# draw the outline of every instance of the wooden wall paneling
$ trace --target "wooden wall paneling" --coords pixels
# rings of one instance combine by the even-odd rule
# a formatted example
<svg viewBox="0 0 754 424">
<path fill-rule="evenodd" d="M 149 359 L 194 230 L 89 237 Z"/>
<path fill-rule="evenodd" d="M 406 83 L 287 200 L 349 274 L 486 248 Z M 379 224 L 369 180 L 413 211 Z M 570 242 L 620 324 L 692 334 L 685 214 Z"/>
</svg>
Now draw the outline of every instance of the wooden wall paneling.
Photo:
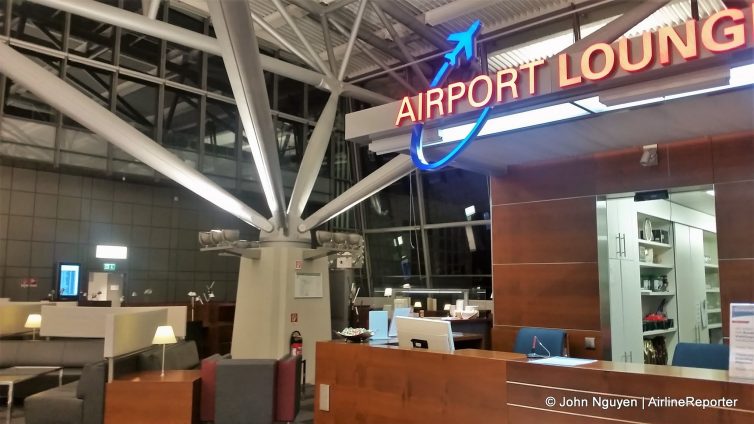
<svg viewBox="0 0 754 424">
<path fill-rule="evenodd" d="M 549 201 L 497 206 L 493 207 L 492 237 L 493 243 L 493 264 L 526 263 L 587 262 L 597 261 L 596 224 L 596 202 L 594 197 L 583 197 Z"/>
<path fill-rule="evenodd" d="M 377 423 L 476 422 L 507 422 L 507 412 L 504 400 L 506 395 L 506 361 L 489 361 L 481 358 L 457 356 L 420 351 L 341 343 L 319 342 L 317 346 L 317 358 L 315 406 L 315 422 L 320 423 L 337 423 L 354 422 Z M 318 410 L 320 384 L 330 384 L 330 412 Z"/>
<path fill-rule="evenodd" d="M 748 303 L 754 301 L 754 259 L 723 259 L 719 261 L 719 269 L 721 285 L 720 290 L 722 313 L 723 333 L 726 338 L 729 334 L 729 303 Z"/>
<path fill-rule="evenodd" d="M 717 223 L 718 251 L 719 259 L 754 258 L 754 181 L 744 181 L 732 183 L 715 184 L 715 202 Z M 722 285 L 726 284 L 721 280 Z"/>
<path fill-rule="evenodd" d="M 729 182 L 754 179 L 754 133 L 741 133 L 722 136 L 712 137 L 711 144 L 715 183 Z"/>
<path fill-rule="evenodd" d="M 516 203 L 564 198 L 588 196 L 596 193 L 596 165 L 593 157 L 582 157 L 573 159 L 540 163 L 510 167 L 508 174 L 502 177 L 493 177 L 491 187 L 491 200 L 493 205 Z"/>
<path fill-rule="evenodd" d="M 598 266 L 596 262 L 586 263 L 525 264 L 493 265 L 493 288 L 495 295 L 494 313 L 496 322 L 500 324 L 536 327 L 589 329 L 600 330 L 600 310 Z"/>
<path fill-rule="evenodd" d="M 711 184 L 714 180 L 712 147 L 710 138 L 706 137 L 705 138 L 673 143 L 667 146 L 669 173 L 667 182 L 668 188 L 673 187 L 681 187 Z"/>
<path fill-rule="evenodd" d="M 638 147 L 596 154 L 597 193 L 601 194 L 620 193 L 646 190 L 663 189 L 668 187 L 669 165 L 668 149 L 666 145 L 658 145 L 658 166 L 644 167 L 639 163 L 643 152 L 642 147 Z"/>
</svg>

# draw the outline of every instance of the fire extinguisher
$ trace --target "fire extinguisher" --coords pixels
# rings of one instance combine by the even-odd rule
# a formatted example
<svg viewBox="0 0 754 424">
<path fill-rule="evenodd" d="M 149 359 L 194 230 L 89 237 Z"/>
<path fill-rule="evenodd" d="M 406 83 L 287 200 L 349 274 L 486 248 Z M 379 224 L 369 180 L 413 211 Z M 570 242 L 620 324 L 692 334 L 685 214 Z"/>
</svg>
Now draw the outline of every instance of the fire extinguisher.
<svg viewBox="0 0 754 424">
<path fill-rule="evenodd" d="M 300 331 L 292 331 L 290 338 L 290 351 L 291 355 L 296 356 L 302 355 L 304 353 L 302 352 L 303 340 Z"/>
</svg>

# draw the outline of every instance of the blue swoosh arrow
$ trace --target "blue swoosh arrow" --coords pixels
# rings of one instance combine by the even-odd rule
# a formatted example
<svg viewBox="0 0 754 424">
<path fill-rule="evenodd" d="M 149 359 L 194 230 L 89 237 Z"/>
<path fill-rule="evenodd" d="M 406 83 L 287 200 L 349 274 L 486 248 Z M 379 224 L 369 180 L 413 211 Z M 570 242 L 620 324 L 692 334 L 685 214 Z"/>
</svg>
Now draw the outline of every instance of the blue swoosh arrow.
<svg viewBox="0 0 754 424">
<path fill-rule="evenodd" d="M 410 152 L 414 163 L 420 170 L 434 170 L 442 167 L 463 151 L 480 132 L 489 115 L 491 107 L 487 106 L 481 112 L 474 126 L 464 139 L 460 142 L 444 157 L 432 163 L 428 162 L 424 156 L 422 138 L 424 125 L 420 123 L 413 125 L 410 146 Z M 441 83 L 449 72 L 460 65 L 459 56 L 462 52 L 467 62 L 474 58 L 474 41 L 478 35 L 481 25 L 480 20 L 475 20 L 467 30 L 449 35 L 447 39 L 456 42 L 456 46 L 451 52 L 444 55 L 445 60 L 431 81 L 430 88 L 435 88 Z"/>
</svg>

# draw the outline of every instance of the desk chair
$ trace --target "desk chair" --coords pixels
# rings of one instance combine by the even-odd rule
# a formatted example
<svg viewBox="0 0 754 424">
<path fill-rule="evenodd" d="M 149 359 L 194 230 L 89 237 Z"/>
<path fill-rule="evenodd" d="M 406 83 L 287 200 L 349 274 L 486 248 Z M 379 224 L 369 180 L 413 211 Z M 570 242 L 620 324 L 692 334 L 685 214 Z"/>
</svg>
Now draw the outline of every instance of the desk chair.
<svg viewBox="0 0 754 424">
<path fill-rule="evenodd" d="M 534 353 L 544 356 L 565 356 L 566 352 L 566 331 L 556 329 L 534 328 L 527 328 L 520 329 L 517 335 L 514 346 L 513 352 L 527 354 L 532 353 L 532 346 L 535 335 L 538 341 Z M 546 350 L 540 345 L 545 345 Z"/>
<path fill-rule="evenodd" d="M 673 366 L 728 370 L 729 360 L 729 346 L 721 344 L 683 343 L 678 343 L 675 348 L 672 363 Z"/>
</svg>

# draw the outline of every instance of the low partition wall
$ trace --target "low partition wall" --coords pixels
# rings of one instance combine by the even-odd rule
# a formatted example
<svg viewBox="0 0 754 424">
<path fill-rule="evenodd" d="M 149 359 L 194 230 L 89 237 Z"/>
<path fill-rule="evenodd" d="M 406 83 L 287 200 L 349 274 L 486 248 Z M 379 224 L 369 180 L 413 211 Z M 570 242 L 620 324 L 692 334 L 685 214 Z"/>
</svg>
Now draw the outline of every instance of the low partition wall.
<svg viewBox="0 0 754 424">
<path fill-rule="evenodd" d="M 146 311 L 166 311 L 167 316 L 166 323 L 172 326 L 177 337 L 182 338 L 186 336 L 186 320 L 187 306 L 146 307 L 71 307 L 49 306 L 45 305 L 41 308 L 42 312 L 42 326 L 40 332 L 41 336 L 48 337 L 104 338 L 106 334 L 106 317 L 111 314 L 134 313 Z M 156 327 L 151 330 L 153 335 Z"/>
<path fill-rule="evenodd" d="M 549 423 L 692 423 L 701 422 L 754 423 L 754 381 L 735 381 L 728 378 L 726 371 L 610 362 L 600 361 L 574 367 L 547 366 L 528 362 L 523 354 L 467 349 L 448 354 L 393 347 L 337 342 L 319 342 L 316 351 L 315 421 L 319 424 L 347 422 L 383 423 L 469 422 L 518 423 L 544 422 Z"/>
<path fill-rule="evenodd" d="M 168 319 L 168 313 L 166 309 L 154 309 L 139 311 L 125 311 L 118 313 L 111 313 L 106 316 L 105 323 L 105 332 L 104 357 L 111 358 L 140 350 L 151 346 L 155 331 L 158 326 L 165 325 Z"/>
<path fill-rule="evenodd" d="M 29 314 L 39 314 L 42 306 L 39 302 L 0 302 L 0 336 L 12 335 L 32 331 L 24 327 Z"/>
</svg>

